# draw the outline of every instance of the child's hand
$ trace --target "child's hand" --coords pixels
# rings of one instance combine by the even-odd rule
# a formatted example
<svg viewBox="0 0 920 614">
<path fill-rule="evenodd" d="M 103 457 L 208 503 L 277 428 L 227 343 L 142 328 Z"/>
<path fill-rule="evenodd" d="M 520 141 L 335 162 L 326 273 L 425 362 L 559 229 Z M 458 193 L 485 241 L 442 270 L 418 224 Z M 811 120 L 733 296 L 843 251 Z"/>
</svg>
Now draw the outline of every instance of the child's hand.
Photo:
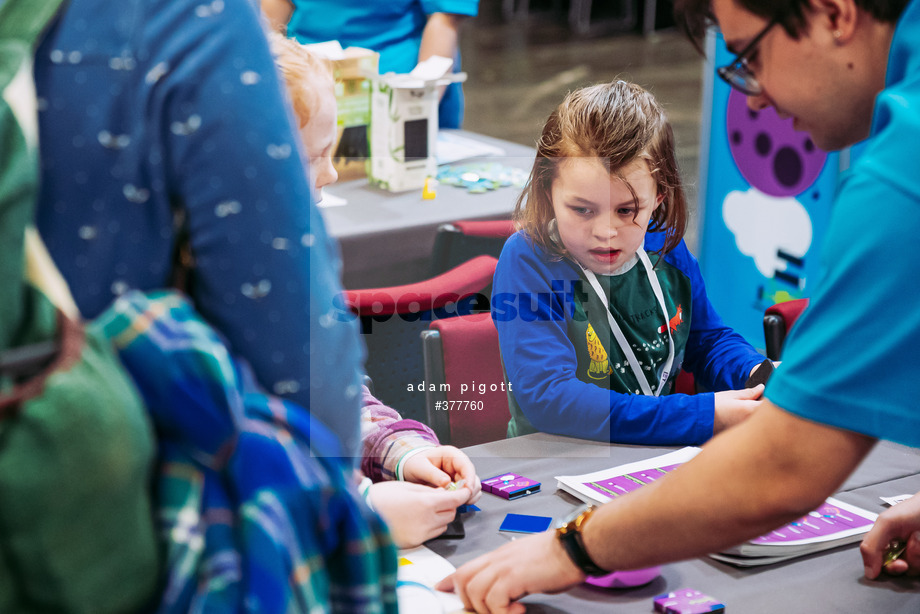
<svg viewBox="0 0 920 614">
<path fill-rule="evenodd" d="M 400 548 L 414 547 L 443 533 L 449 523 L 454 519 L 457 507 L 463 504 L 470 496 L 470 491 L 465 487 L 452 491 L 406 482 L 388 481 L 374 484 L 370 486 L 368 497 L 371 506 L 378 512 L 389 527 L 395 543 Z"/>
<path fill-rule="evenodd" d="M 403 468 L 403 477 L 406 481 L 438 487 L 446 487 L 451 481 L 458 482 L 462 479 L 469 490 L 470 496 L 468 503 L 473 503 L 481 497 L 481 485 L 472 462 L 465 453 L 453 446 L 446 445 L 422 451 L 408 460 Z"/>
<path fill-rule="evenodd" d="M 752 388 L 732 391 L 715 392 L 715 409 L 713 431 L 714 435 L 742 421 L 751 415 L 759 405 L 764 389 L 764 385 L 760 384 Z"/>
</svg>

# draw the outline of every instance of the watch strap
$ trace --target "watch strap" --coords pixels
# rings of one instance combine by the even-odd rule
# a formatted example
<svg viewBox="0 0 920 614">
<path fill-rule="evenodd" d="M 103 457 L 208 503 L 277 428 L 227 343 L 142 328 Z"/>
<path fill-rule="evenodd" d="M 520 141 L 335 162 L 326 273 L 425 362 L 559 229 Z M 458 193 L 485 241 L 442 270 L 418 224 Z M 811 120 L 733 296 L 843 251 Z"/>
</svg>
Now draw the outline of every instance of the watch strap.
<svg viewBox="0 0 920 614">
<path fill-rule="evenodd" d="M 579 513 L 578 517 L 557 530 L 557 536 L 569 558 L 586 575 L 595 577 L 607 575 L 611 572 L 601 568 L 592 560 L 585 547 L 581 531 L 584 521 L 595 511 L 592 506 Z"/>
</svg>

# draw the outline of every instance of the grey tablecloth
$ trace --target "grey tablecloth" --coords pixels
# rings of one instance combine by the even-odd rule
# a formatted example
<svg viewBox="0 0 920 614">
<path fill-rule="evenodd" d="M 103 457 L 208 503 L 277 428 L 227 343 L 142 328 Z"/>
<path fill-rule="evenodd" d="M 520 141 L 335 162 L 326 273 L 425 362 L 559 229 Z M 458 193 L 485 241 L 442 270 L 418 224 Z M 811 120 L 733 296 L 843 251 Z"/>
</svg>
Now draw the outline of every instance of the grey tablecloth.
<svg viewBox="0 0 920 614">
<path fill-rule="evenodd" d="M 387 286 L 417 282 L 428 277 L 428 265 L 438 225 L 452 221 L 474 219 L 509 219 L 520 190 L 513 187 L 505 187 L 479 194 L 472 194 L 462 188 L 446 185 L 439 186 L 435 200 L 422 200 L 422 190 L 392 193 L 367 185 L 366 178 L 342 183 L 326 188 L 329 193 L 347 200 L 346 205 L 321 208 L 330 233 L 340 241 L 344 268 L 343 276 L 345 288 L 352 289 Z M 533 163 L 534 152 L 532 148 L 463 131 L 454 131 L 461 135 L 499 147 L 506 152 L 504 156 L 473 158 L 453 164 L 457 166 L 470 163 L 495 162 L 505 166 L 529 170 Z"/>
<path fill-rule="evenodd" d="M 530 612 L 616 612 L 646 614 L 653 611 L 652 598 L 659 594 L 681 588 L 695 588 L 725 603 L 727 612 L 748 614 L 849 613 L 917 614 L 920 610 L 920 580 L 890 579 L 879 582 L 865 582 L 857 544 L 773 565 L 743 570 L 705 558 L 664 565 L 661 576 L 650 584 L 636 589 L 604 590 L 582 585 L 560 595 L 531 595 L 524 600 Z M 457 566 L 500 545 L 511 537 L 497 530 L 507 512 L 550 516 L 558 520 L 579 504 L 574 498 L 556 489 L 554 476 L 585 473 L 660 455 L 674 449 L 600 444 L 544 434 L 536 434 L 467 448 L 481 478 L 512 471 L 543 482 L 543 492 L 510 502 L 485 493 L 478 505 L 483 511 L 465 515 L 466 537 L 462 540 L 435 540 L 426 544 Z M 838 498 L 877 513 L 886 509 L 878 497 L 920 492 L 920 451 L 882 442 L 843 486 Z"/>
</svg>

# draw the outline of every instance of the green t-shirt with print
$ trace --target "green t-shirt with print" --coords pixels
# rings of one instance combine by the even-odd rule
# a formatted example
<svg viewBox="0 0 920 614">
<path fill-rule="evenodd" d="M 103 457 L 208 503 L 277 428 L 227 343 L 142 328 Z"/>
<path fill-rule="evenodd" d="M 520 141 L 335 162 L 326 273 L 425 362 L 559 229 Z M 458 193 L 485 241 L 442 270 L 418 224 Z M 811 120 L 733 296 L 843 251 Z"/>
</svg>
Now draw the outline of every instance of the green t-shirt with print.
<svg viewBox="0 0 920 614">
<path fill-rule="evenodd" d="M 661 395 L 670 393 L 681 367 L 692 319 L 692 289 L 690 280 L 685 273 L 650 253 L 649 258 L 656 272 L 668 312 L 665 318 L 647 275 L 645 265 L 639 260 L 628 270 L 614 276 L 597 275 L 598 282 L 607 295 L 611 311 L 636 357 L 650 388 L 655 391 L 669 353 L 668 327 L 675 345 L 675 359 Z M 624 394 L 642 394 L 638 381 L 611 330 L 604 305 L 583 274 L 579 273 L 580 279 L 573 293 L 572 306 L 567 306 L 567 334 L 575 349 L 577 360 L 576 377 L 581 381 Z M 512 418 L 508 430 L 509 437 L 536 432 L 515 401 L 513 394 L 509 394 L 509 404 Z"/>
</svg>

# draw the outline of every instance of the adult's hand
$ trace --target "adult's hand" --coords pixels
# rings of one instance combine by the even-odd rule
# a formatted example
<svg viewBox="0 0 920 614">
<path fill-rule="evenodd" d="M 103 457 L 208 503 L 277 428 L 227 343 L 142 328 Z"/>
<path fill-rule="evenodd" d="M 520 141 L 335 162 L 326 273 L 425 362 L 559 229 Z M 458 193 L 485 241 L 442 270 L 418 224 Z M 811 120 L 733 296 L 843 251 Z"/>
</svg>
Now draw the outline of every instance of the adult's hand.
<svg viewBox="0 0 920 614">
<path fill-rule="evenodd" d="M 439 590 L 455 592 L 463 602 L 465 607 L 481 614 L 524 614 L 526 607 L 516 601 L 529 594 L 559 592 L 581 582 L 586 578 L 571 561 L 552 530 L 513 541 L 460 567 L 456 572 L 435 586 Z"/>
<path fill-rule="evenodd" d="M 469 490 L 469 500 L 465 503 L 473 503 L 481 497 L 481 484 L 473 464 L 467 455 L 460 450 L 453 446 L 441 446 L 424 450 L 408 459 L 403 467 L 403 478 L 407 481 L 443 488 L 452 481 L 456 482 L 462 479 Z"/>
<path fill-rule="evenodd" d="M 920 575 L 920 492 L 911 498 L 898 504 L 881 514 L 873 527 L 864 538 L 860 547 L 867 579 L 876 579 L 883 570 L 890 575 Z M 883 567 L 884 552 L 890 542 L 897 539 L 907 539 L 907 546 L 900 558 Z"/>
<path fill-rule="evenodd" d="M 465 487 L 452 491 L 412 483 L 395 481 L 388 481 L 371 484 L 368 496 L 371 506 L 378 512 L 389 527 L 395 543 L 399 548 L 409 548 L 417 546 L 441 534 L 456 515 L 456 508 L 468 500 L 470 493 Z"/>
<path fill-rule="evenodd" d="M 739 390 L 725 391 L 715 393 L 713 435 L 717 434 L 722 431 L 741 422 L 750 416 L 759 405 L 765 386 L 761 384 L 752 388 Z"/>
<path fill-rule="evenodd" d="M 429 16 L 423 31 L 419 50 L 418 61 L 421 62 L 435 55 L 455 59 L 459 46 L 459 26 L 466 17 L 459 15 L 447 13 L 433 13 Z M 439 99 L 443 97 L 446 87 L 441 85 L 438 89 Z"/>
</svg>

